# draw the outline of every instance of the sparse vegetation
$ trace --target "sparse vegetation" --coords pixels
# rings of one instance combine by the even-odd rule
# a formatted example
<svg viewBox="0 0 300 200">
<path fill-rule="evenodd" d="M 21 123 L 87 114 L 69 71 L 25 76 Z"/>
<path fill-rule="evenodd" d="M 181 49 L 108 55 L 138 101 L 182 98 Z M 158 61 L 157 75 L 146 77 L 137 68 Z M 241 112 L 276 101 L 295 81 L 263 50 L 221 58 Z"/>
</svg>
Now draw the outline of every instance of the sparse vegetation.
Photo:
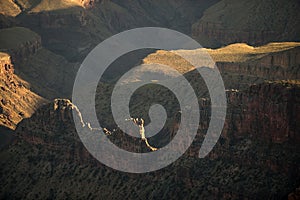
<svg viewBox="0 0 300 200">
<path fill-rule="evenodd" d="M 40 39 L 39 35 L 32 31 L 26 28 L 22 27 L 11 27 L 13 28 L 0 29 L 0 50 L 2 50 L 20 48 L 20 45 L 24 45 L 24 44 L 32 41 L 36 41 L 39 37 Z"/>
<path fill-rule="evenodd" d="M 136 0 L 132 1 L 114 0 L 91 1 L 89 6 L 85 7 L 83 0 L 0 0 L 0 62 L 0 162 L 1 168 L 0 199 L 219 199 L 283 199 L 300 184 L 299 166 L 300 155 L 299 142 L 299 94 L 300 90 L 299 53 L 300 48 L 299 35 L 299 0 L 264 0 Z M 139 52 L 132 52 L 122 56 L 113 63 L 100 80 L 95 98 L 97 114 L 100 124 L 113 132 L 108 138 L 116 145 L 128 151 L 139 153 L 145 153 L 150 151 L 140 139 L 131 137 L 118 128 L 114 121 L 111 111 L 111 94 L 118 79 L 126 72 L 134 66 L 141 63 L 148 64 L 154 63 L 163 64 L 179 71 L 192 86 L 198 98 L 200 117 L 197 135 L 192 145 L 180 159 L 163 169 L 154 172 L 142 174 L 130 174 L 117 171 L 103 165 L 92 157 L 82 143 L 75 130 L 72 112 L 71 100 L 60 99 L 49 104 L 47 99 L 62 98 L 71 98 L 73 82 L 80 64 L 89 52 L 99 43 L 113 34 L 133 28 L 146 26 L 164 27 L 174 29 L 193 36 L 206 49 L 166 51 L 162 50 Z M 174 53 L 179 52 L 195 56 L 201 50 L 207 51 L 219 68 L 225 85 L 228 103 L 226 121 L 221 137 L 211 153 L 203 159 L 198 159 L 198 152 L 206 133 L 211 116 L 209 93 L 204 81 L 192 65 Z M 166 110 L 168 119 L 160 132 L 149 139 L 149 143 L 159 148 L 169 143 L 176 134 L 181 119 L 180 106 L 175 95 L 165 87 L 155 85 L 158 81 L 152 80 L 153 84 L 145 85 L 134 92 L 129 105 L 132 117 L 144 118 L 146 126 L 150 121 L 148 110 L 154 104 L 161 104 Z M 135 73 L 133 78 L 125 81 L 129 83 L 143 79 L 143 72 L 158 74 L 158 68 L 148 66 Z M 170 79 L 179 78 L 164 68 L 163 73 Z"/>
</svg>

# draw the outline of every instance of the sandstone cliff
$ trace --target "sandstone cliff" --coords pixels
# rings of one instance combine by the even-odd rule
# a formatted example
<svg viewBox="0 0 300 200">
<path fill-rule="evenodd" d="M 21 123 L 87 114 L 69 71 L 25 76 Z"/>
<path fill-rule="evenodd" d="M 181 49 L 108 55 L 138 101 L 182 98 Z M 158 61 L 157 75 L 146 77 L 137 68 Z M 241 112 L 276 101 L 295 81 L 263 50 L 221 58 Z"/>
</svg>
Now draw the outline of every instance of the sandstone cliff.
<svg viewBox="0 0 300 200">
<path fill-rule="evenodd" d="M 42 104 L 47 102 L 45 99 L 30 91 L 29 88 L 29 84 L 14 74 L 14 66 L 11 61 L 11 57 L 5 53 L 0 53 L 0 84 L 1 88 L 0 99 L 0 125 L 8 127 L 14 130 L 16 126 L 22 119 L 30 117 L 37 108 Z"/>
</svg>

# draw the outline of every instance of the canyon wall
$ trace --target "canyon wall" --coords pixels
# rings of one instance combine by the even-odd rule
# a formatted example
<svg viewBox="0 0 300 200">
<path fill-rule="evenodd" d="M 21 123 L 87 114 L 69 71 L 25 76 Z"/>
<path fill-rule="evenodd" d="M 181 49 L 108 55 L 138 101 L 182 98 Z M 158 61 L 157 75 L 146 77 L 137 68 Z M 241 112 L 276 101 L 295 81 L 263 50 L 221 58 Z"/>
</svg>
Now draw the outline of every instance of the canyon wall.
<svg viewBox="0 0 300 200">
<path fill-rule="evenodd" d="M 227 29 L 222 26 L 222 24 L 213 22 L 204 22 L 203 21 L 193 24 L 192 29 L 192 36 L 197 38 L 203 35 L 207 36 L 208 38 L 213 39 L 218 41 L 222 44 L 243 43 L 247 43 L 253 45 L 265 44 L 269 42 L 277 41 L 281 41 L 281 32 L 278 32 L 270 30 L 247 30 L 231 29 Z"/>
<path fill-rule="evenodd" d="M 292 142 L 300 143 L 300 125 L 297 123 L 300 119 L 300 89 L 299 85 L 295 85 L 282 81 L 284 82 L 266 83 L 252 86 L 245 92 L 228 92 L 228 105 L 229 105 L 225 127 L 223 134 L 226 135 L 232 134 L 233 137 L 241 137 L 245 135 L 251 135 L 251 137 L 258 138 L 275 143 Z"/>
<path fill-rule="evenodd" d="M 200 99 L 201 119 L 199 126 L 199 131 L 194 142 L 183 158 L 171 165 L 169 169 L 157 171 L 153 174 L 143 174 L 143 182 L 156 180 L 165 175 L 173 177 L 176 183 L 180 182 L 182 188 L 200 191 L 202 196 L 227 199 L 238 199 L 242 196 L 254 198 L 271 196 L 278 197 L 285 197 L 296 188 L 300 170 L 297 160 L 298 145 L 300 141 L 299 134 L 299 126 L 297 122 L 300 118 L 299 112 L 300 104 L 299 99 L 300 87 L 290 82 L 274 82 L 253 86 L 245 92 L 240 92 L 233 90 L 227 92 L 228 102 L 228 108 L 226 121 L 223 132 L 218 142 L 207 158 L 198 159 L 198 152 L 208 125 L 209 111 L 209 99 Z M 72 114 L 73 104 L 68 100 L 59 99 L 39 109 L 31 118 L 23 120 L 18 126 L 16 133 L 19 139 L 15 143 L 19 145 L 26 145 L 34 148 L 39 154 L 35 155 L 28 153 L 29 158 L 38 163 L 47 162 L 44 158 L 48 158 L 51 151 L 52 166 L 51 178 L 60 178 L 60 163 L 70 171 L 75 162 L 82 167 L 88 165 L 87 169 L 96 169 L 102 171 L 107 169 L 93 158 L 82 145 L 74 127 Z M 121 133 L 113 133 L 109 138 L 117 145 L 129 151 L 133 151 L 147 148 L 143 142 L 137 143 L 131 139 L 123 140 Z M 178 124 L 174 124 L 172 129 L 165 130 L 172 134 Z M 158 180 L 161 184 L 167 182 L 168 178 L 163 180 Z M 128 177 L 126 184 L 132 181 L 132 177 Z M 100 180 L 106 179 L 101 172 Z M 280 190 L 269 190 L 280 186 Z M 69 175 L 74 179 L 74 173 Z M 39 174 L 36 170 L 33 174 Z M 113 174 L 117 173 L 113 169 Z M 171 170 L 172 174 L 167 173 Z"/>
<path fill-rule="evenodd" d="M 192 27 L 192 35 L 197 38 L 201 38 L 203 35 L 210 39 L 213 39 L 217 41 L 222 45 L 227 44 L 244 42 L 253 45 L 259 45 L 277 41 L 298 41 L 300 32 L 299 25 L 299 20 L 294 20 L 300 17 L 298 10 L 300 6 L 299 2 L 295 0 L 286 1 L 282 0 L 274 0 L 276 1 L 267 0 L 263 1 L 255 0 L 248 1 L 244 0 L 221 0 L 206 10 L 201 18 Z"/>
<path fill-rule="evenodd" d="M 252 60 L 245 62 L 241 63 L 237 62 L 217 62 L 216 64 L 221 73 L 237 74 L 262 78 L 268 80 L 275 80 L 280 79 L 278 80 L 291 79 L 299 79 L 300 77 L 299 65 L 300 61 L 300 48 L 299 47 L 284 51 L 283 52 L 273 53 L 261 57 L 261 58 L 251 61 Z"/>
<path fill-rule="evenodd" d="M 233 90 L 227 91 L 228 107 L 226 120 L 223 131 L 222 136 L 230 140 L 246 137 L 251 137 L 273 143 L 296 142 L 300 142 L 300 125 L 296 122 L 300 120 L 300 87 L 296 84 L 285 82 L 271 82 L 252 86 L 246 91 L 241 92 Z M 72 110 L 74 108 L 69 100 L 55 100 L 55 102 L 47 105 L 38 110 L 31 119 L 28 119 L 21 122 L 17 130 L 22 135 L 41 129 L 44 133 L 49 133 L 49 130 L 53 130 L 62 128 L 71 135 L 76 133 L 73 122 Z M 204 131 L 208 128 L 210 113 L 210 103 L 209 99 L 200 99 L 200 110 L 201 118 L 199 126 L 200 133 Z M 113 139 L 123 138 L 121 142 L 123 148 L 130 148 L 130 141 L 134 143 L 139 142 L 128 138 L 119 131 L 109 136 Z M 179 124 L 174 123 L 172 129 L 164 130 L 174 136 Z M 142 144 L 137 143 L 138 147 Z"/>
<path fill-rule="evenodd" d="M 0 52 L 0 87 L 1 91 L 0 96 L 0 124 L 11 129 L 15 129 L 17 124 L 23 119 L 30 117 L 37 108 L 42 104 L 47 102 L 46 100 L 34 93 L 29 90 L 29 84 L 14 74 L 14 66 L 12 63 L 11 58 L 8 54 Z"/>
</svg>

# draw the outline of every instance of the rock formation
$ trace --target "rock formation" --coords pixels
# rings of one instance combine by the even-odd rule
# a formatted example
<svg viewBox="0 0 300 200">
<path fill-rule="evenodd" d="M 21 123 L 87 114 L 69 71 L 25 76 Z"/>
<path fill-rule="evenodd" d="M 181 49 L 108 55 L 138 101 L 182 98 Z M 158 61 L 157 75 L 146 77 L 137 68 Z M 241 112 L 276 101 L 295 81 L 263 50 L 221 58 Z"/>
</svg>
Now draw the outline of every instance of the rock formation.
<svg viewBox="0 0 300 200">
<path fill-rule="evenodd" d="M 299 68 L 300 58 L 299 27 L 299 0 L 264 0 L 199 0 L 195 1 L 177 0 L 138 0 L 134 1 L 110 0 L 0 0 L 0 157 L 1 170 L 0 199 L 189 199 L 297 199 L 299 195 L 300 171 L 300 134 L 300 88 L 299 84 L 300 74 Z M 92 157 L 81 141 L 75 129 L 73 118 L 80 117 L 83 131 L 97 131 L 102 129 L 112 143 L 128 152 L 146 153 L 150 151 L 141 139 L 132 137 L 122 131 L 115 123 L 110 108 L 110 97 L 116 80 L 126 71 L 141 62 L 148 63 L 161 63 L 177 69 L 190 83 L 199 99 L 201 117 L 196 137 L 187 152 L 175 162 L 158 171 L 142 174 L 131 174 L 120 172 L 105 166 Z M 174 51 L 159 51 L 132 52 L 117 60 L 100 80 L 95 98 L 98 119 L 103 128 L 94 128 L 88 122 L 81 118 L 80 110 L 70 101 L 73 83 L 79 65 L 94 46 L 114 34 L 134 27 L 156 26 L 174 29 L 192 36 L 207 48 L 205 49 L 213 59 L 220 71 L 225 84 L 228 103 L 227 115 L 223 131 L 217 143 L 207 157 L 199 160 L 198 155 L 209 124 L 211 112 L 209 95 L 204 82 L 193 66 L 179 57 L 174 55 Z M 156 135 L 148 139 L 150 144 L 161 149 L 172 140 L 180 126 L 180 107 L 174 94 L 166 88 L 149 84 L 135 92 L 130 101 L 130 112 L 132 116 L 145 119 L 145 124 L 150 122 L 148 111 L 153 103 L 161 104 L 166 109 L 168 118 L 162 130 Z M 127 82 L 143 77 L 142 70 Z M 197 50 L 178 50 L 196 56 Z M 283 41 L 260 46 L 252 46 L 275 41 Z M 217 49 L 208 49 L 221 46 L 225 46 Z"/>
<path fill-rule="evenodd" d="M 283 81 L 273 82 L 256 85 L 251 86 L 246 92 L 228 92 L 228 99 L 229 107 L 227 115 L 229 119 L 228 119 L 223 133 L 228 136 L 229 132 L 234 133 L 234 136 L 239 137 L 244 134 L 251 135 L 256 138 L 261 138 L 274 143 L 283 143 L 288 141 L 300 143 L 300 127 L 298 123 L 300 116 L 300 90 L 299 83 L 295 83 L 295 84 Z"/>
<path fill-rule="evenodd" d="M 295 10 L 299 9 L 299 2 L 294 0 L 287 2 L 283 0 L 269 1 L 269 0 L 261 2 L 256 0 L 246 1 L 236 1 L 222 0 L 205 11 L 203 17 L 192 26 L 192 33 L 195 38 L 200 37 L 204 35 L 211 39 L 217 40 L 222 44 L 228 44 L 240 42 L 243 42 L 254 45 L 258 45 L 265 44 L 269 42 L 280 41 L 291 41 L 298 40 L 299 30 L 299 21 L 293 19 L 299 18 L 299 13 Z"/>
<path fill-rule="evenodd" d="M 299 118 L 296 109 L 299 109 L 299 86 L 291 82 L 277 82 L 253 86 L 246 92 L 228 91 L 229 106 L 227 119 L 224 131 L 218 143 L 208 157 L 204 159 L 190 158 L 197 155 L 201 142 L 196 140 L 185 156 L 164 170 L 143 175 L 142 179 L 149 187 L 154 185 L 149 183 L 159 181 L 162 188 L 175 181 L 175 189 L 179 183 L 181 190 L 193 191 L 188 196 L 192 197 L 194 192 L 201 192 L 201 198 L 212 198 L 237 199 L 243 197 L 257 198 L 262 197 L 284 197 L 296 187 L 300 168 L 297 162 L 299 150 L 295 144 L 299 144 L 299 126 L 288 119 L 292 117 Z M 34 195 L 47 197 L 51 193 L 50 188 L 54 188 L 53 195 L 58 196 L 75 195 L 69 193 L 74 178 L 78 172 L 70 173 L 72 169 L 76 171 L 81 169 L 80 174 L 93 173 L 93 176 L 88 176 L 83 179 L 84 184 L 81 188 L 81 193 L 76 195 L 81 197 L 89 190 L 98 196 L 106 196 L 106 194 L 98 194 L 97 189 L 92 186 L 99 180 L 104 181 L 110 180 L 107 191 L 115 191 L 115 195 L 120 195 L 119 191 L 113 190 L 112 184 L 121 174 L 105 167 L 91 157 L 80 141 L 75 130 L 72 118 L 72 103 L 68 100 L 61 99 L 40 108 L 31 118 L 23 120 L 18 126 L 16 133 L 18 137 L 10 147 L 10 151 L 3 150 L 2 154 L 9 154 L 28 148 L 26 156 L 22 152 L 22 157 L 16 157 L 17 162 L 29 163 L 30 175 L 26 180 L 40 185 L 46 177 L 50 177 L 57 185 L 63 173 L 64 180 L 63 185 L 58 184 L 66 193 L 60 192 L 51 181 L 48 191 L 40 194 L 36 191 L 25 191 L 27 187 L 20 180 L 20 174 L 24 173 L 14 160 L 2 160 L 6 165 L 5 170 L 8 174 L 13 173 L 17 183 L 13 185 L 20 190 L 13 195 L 20 197 L 24 195 Z M 120 186 L 141 184 L 139 175 L 131 175 L 126 178 L 126 183 L 119 182 Z M 108 136 L 121 147 L 132 146 L 132 140 L 118 140 L 119 134 Z M 2 183 L 9 187 L 14 183 L 7 176 Z M 201 107 L 205 108 L 209 107 L 209 100 L 202 99 Z M 14 172 L 6 167 L 13 164 L 18 172 Z M 7 188 L 6 193 L 0 193 L 1 197 L 11 194 Z M 42 174 L 37 166 L 44 166 L 45 169 Z M 171 190 L 166 195 L 175 195 L 175 190 Z M 257 132 L 258 124 L 263 131 L 261 134 Z M 138 189 L 139 194 L 143 196 L 148 194 L 143 194 L 142 189 Z M 201 130 L 197 138 L 203 137 Z M 204 120 L 200 124 L 205 129 Z M 274 123 L 280 126 L 278 130 Z M 291 193 L 290 198 L 296 196 Z M 278 93 L 273 91 L 283 91 Z M 108 174 L 109 178 L 103 174 Z"/>
<path fill-rule="evenodd" d="M 0 122 L 2 126 L 8 127 L 14 130 L 16 126 L 22 119 L 30 117 L 37 108 L 42 104 L 48 102 L 43 98 L 29 90 L 29 84 L 14 74 L 14 66 L 11 61 L 11 57 L 5 53 L 0 53 L 0 78 L 1 76 L 0 83 L 1 90 L 0 97 Z"/>
</svg>

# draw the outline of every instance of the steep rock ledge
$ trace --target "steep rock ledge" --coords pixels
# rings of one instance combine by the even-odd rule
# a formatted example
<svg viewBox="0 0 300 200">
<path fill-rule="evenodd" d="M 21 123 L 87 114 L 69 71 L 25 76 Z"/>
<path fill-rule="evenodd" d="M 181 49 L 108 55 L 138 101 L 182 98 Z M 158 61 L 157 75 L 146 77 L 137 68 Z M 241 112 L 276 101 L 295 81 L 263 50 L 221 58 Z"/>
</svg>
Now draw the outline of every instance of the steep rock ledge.
<svg viewBox="0 0 300 200">
<path fill-rule="evenodd" d="M 232 92 L 228 93 L 229 108 L 227 114 L 228 119 L 226 122 L 224 132 L 225 135 L 230 135 L 234 137 L 239 137 L 246 134 L 256 138 L 260 138 L 274 143 L 293 142 L 300 143 L 300 127 L 298 122 L 300 119 L 300 88 L 299 84 L 294 84 L 290 82 L 282 81 L 260 84 L 251 86 L 246 92 Z"/>
<path fill-rule="evenodd" d="M 216 63 L 221 73 L 226 73 L 244 75 L 259 77 L 264 79 L 273 80 L 280 79 L 278 80 L 285 79 L 300 79 L 299 62 L 300 64 L 300 46 L 292 49 L 281 52 L 274 53 L 263 56 L 261 58 L 243 63 L 223 62 L 218 62 Z"/>
<path fill-rule="evenodd" d="M 0 87 L 1 91 L 0 96 L 0 125 L 7 127 L 11 129 L 15 129 L 16 125 L 24 118 L 29 118 L 36 109 L 42 104 L 47 102 L 45 99 L 37 95 L 29 90 L 29 84 L 18 77 L 14 73 L 14 67 L 11 61 L 11 57 L 8 54 L 0 52 Z"/>
</svg>

